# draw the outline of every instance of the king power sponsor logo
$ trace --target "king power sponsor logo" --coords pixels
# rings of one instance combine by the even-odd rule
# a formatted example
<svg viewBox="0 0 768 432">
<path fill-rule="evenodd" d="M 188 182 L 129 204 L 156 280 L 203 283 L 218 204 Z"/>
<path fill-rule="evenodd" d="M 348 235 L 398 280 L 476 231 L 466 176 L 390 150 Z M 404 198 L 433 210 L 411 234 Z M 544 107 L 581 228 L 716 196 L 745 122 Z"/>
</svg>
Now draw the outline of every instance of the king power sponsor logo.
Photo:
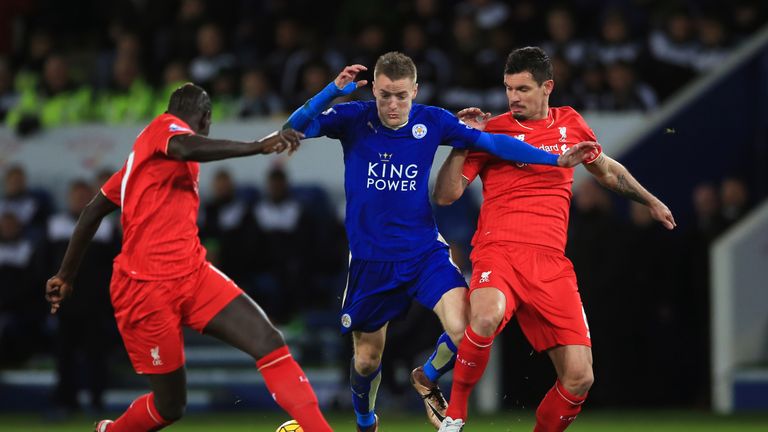
<svg viewBox="0 0 768 432">
<path fill-rule="evenodd" d="M 366 183 L 366 189 L 373 189 L 381 191 L 398 191 L 407 192 L 416 190 L 416 178 L 419 172 L 419 167 L 415 164 L 403 164 L 393 163 L 393 153 L 379 153 L 379 162 L 369 162 Z"/>
</svg>

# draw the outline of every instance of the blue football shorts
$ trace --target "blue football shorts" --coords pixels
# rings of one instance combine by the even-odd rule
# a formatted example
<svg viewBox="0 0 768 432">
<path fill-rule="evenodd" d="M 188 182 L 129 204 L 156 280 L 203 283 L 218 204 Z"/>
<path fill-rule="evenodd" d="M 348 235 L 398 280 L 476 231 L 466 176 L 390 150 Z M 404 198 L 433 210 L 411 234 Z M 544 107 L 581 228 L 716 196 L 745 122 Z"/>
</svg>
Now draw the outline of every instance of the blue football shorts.
<svg viewBox="0 0 768 432">
<path fill-rule="evenodd" d="M 373 332 L 379 329 L 385 324 L 406 314 L 413 299 L 431 310 L 446 292 L 458 287 L 466 288 L 467 284 L 459 269 L 451 260 L 447 246 L 441 244 L 433 250 L 406 261 L 369 261 L 351 258 L 347 284 L 344 294 L 340 318 L 341 330 L 344 335 L 350 331 Z"/>
</svg>

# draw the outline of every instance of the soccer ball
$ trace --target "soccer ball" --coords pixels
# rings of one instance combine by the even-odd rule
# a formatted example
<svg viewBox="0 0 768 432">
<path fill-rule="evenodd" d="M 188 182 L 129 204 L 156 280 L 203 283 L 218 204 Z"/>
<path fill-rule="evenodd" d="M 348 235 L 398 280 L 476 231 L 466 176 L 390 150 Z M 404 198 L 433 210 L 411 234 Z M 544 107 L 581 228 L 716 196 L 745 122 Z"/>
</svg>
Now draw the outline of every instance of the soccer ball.
<svg viewBox="0 0 768 432">
<path fill-rule="evenodd" d="M 303 432 L 303 429 L 296 420 L 289 420 L 282 424 L 277 428 L 276 432 Z"/>
</svg>

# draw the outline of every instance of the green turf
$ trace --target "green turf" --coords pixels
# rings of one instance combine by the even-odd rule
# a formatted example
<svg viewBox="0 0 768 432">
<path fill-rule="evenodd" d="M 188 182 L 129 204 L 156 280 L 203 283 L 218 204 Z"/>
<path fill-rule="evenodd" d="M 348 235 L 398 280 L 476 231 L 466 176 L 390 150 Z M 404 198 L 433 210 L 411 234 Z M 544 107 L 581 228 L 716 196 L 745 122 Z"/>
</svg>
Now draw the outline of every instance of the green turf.
<svg viewBox="0 0 768 432">
<path fill-rule="evenodd" d="M 732 416 L 719 416 L 708 413 L 687 411 L 633 412 L 594 411 L 583 413 L 567 431 L 572 432 L 716 432 L 768 432 L 768 413 Z M 277 413 L 259 413 L 249 414 L 233 413 L 210 415 L 190 414 L 181 422 L 166 429 L 170 431 L 189 432 L 271 432 L 288 417 Z M 92 420 L 84 416 L 63 422 L 41 421 L 30 415 L 0 415 L 0 432 L 85 432 L 90 431 Z M 464 432 L 483 431 L 530 431 L 534 428 L 532 414 L 528 412 L 520 414 L 510 413 L 494 416 L 475 416 Z M 400 415 L 393 413 L 384 413 L 379 432 L 391 432 L 434 431 L 423 418 L 415 415 Z M 328 416 L 336 432 L 354 432 L 354 425 L 349 414 L 337 413 Z"/>
</svg>

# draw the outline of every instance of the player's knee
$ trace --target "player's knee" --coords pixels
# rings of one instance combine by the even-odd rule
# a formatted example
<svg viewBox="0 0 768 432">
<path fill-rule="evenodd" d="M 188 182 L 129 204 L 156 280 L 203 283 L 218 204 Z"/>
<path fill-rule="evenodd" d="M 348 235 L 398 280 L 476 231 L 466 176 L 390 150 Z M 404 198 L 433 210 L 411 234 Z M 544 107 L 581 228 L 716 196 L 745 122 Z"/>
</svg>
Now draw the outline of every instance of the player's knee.
<svg viewBox="0 0 768 432">
<path fill-rule="evenodd" d="M 163 401 L 159 401 L 156 397 L 155 404 L 158 412 L 163 419 L 168 422 L 176 422 L 182 418 L 186 409 L 186 394 L 183 397 L 175 398 L 171 400 Z"/>
<path fill-rule="evenodd" d="M 273 326 L 270 326 L 261 339 L 259 345 L 259 349 L 255 356 L 258 359 L 270 353 L 279 348 L 283 347 L 286 343 L 284 338 L 281 332 Z"/>
<path fill-rule="evenodd" d="M 467 324 L 466 322 L 462 321 L 455 321 L 457 322 L 448 323 L 445 327 L 445 331 L 453 343 L 457 346 L 461 341 L 463 339 Z"/>
<path fill-rule="evenodd" d="M 592 370 L 589 366 L 575 371 L 568 371 L 561 380 L 562 385 L 570 392 L 577 395 L 585 395 L 590 389 L 594 382 L 594 375 Z"/>
<path fill-rule="evenodd" d="M 356 353 L 354 360 L 355 370 L 361 375 L 365 376 L 369 375 L 377 370 L 381 362 L 381 355 L 377 353 Z"/>
<path fill-rule="evenodd" d="M 501 322 L 501 316 L 496 314 L 488 313 L 490 314 L 482 314 L 473 314 L 470 325 L 473 331 L 480 336 L 489 337 L 495 334 L 496 330 Z"/>
</svg>

